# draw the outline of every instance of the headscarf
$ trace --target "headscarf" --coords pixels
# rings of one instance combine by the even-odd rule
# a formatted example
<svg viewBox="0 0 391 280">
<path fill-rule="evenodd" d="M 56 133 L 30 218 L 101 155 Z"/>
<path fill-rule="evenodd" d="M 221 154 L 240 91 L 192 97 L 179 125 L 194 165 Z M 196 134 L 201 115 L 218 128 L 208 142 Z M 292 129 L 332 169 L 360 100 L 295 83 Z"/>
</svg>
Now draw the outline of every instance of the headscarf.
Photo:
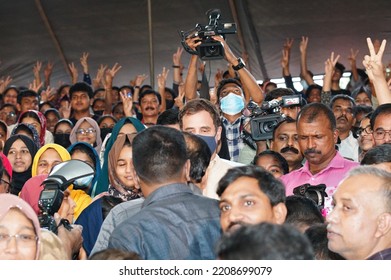
<svg viewBox="0 0 391 280">
<path fill-rule="evenodd" d="M 45 145 L 39 149 L 34 157 L 33 161 L 32 168 L 31 172 L 32 176 L 36 176 L 38 172 L 38 163 L 40 158 L 45 151 L 51 148 L 55 150 L 60 156 L 63 162 L 71 159 L 71 157 L 68 151 L 63 147 L 57 144 L 51 143 Z"/>
<path fill-rule="evenodd" d="M 34 110 L 29 110 L 20 114 L 19 118 L 18 119 L 18 123 L 21 123 L 21 121 L 27 113 L 33 113 L 38 117 L 41 127 L 41 132 L 39 137 L 40 141 L 40 146 L 43 146 L 45 143 L 46 126 L 46 120 L 45 116 L 41 112 Z"/>
<path fill-rule="evenodd" d="M 109 161 L 108 165 L 110 185 L 108 189 L 109 195 L 120 198 L 124 201 L 127 201 L 142 197 L 141 192 L 136 189 L 132 190 L 128 189 L 124 186 L 122 184 L 116 175 L 116 171 L 117 161 L 122 150 L 125 145 L 126 140 L 131 144 L 136 134 L 127 134 L 119 137 L 114 143 L 109 153 Z"/>
<path fill-rule="evenodd" d="M 33 139 L 32 139 L 37 147 L 38 148 L 42 147 L 41 146 L 40 138 L 37 131 L 33 125 L 24 123 L 20 123 L 16 124 L 11 133 L 10 136 L 18 135 L 19 134 L 18 130 L 23 128 L 29 130 L 33 136 Z"/>
<path fill-rule="evenodd" d="M 40 195 L 45 186 L 42 185 L 43 181 L 49 176 L 46 174 L 42 174 L 30 178 L 30 179 L 26 181 L 21 191 L 19 196 L 31 206 L 37 215 L 40 213 L 40 209 L 38 203 Z"/>
<path fill-rule="evenodd" d="M 8 194 L 4 193 L 5 194 L 0 194 L 0 220 L 7 214 L 10 209 L 15 207 L 19 209 L 26 217 L 32 221 L 34 228 L 36 234 L 38 238 L 36 255 L 36 259 L 38 259 L 39 254 L 40 250 L 39 249 L 40 245 L 41 233 L 40 224 L 37 216 L 34 211 L 29 204 L 22 199 L 17 196 L 12 194 Z"/>
<path fill-rule="evenodd" d="M 8 174 L 10 178 L 10 182 L 12 179 L 12 166 L 10 162 L 6 156 L 1 152 L 0 151 L 0 155 L 3 166 L 5 170 Z M 1 173 L 0 175 L 1 177 Z"/>
<path fill-rule="evenodd" d="M 41 233 L 41 242 L 39 259 L 42 260 L 68 260 L 68 256 L 63 243 L 59 237 L 54 233 L 51 231 L 42 228 Z"/>
<path fill-rule="evenodd" d="M 95 186 L 97 182 L 101 172 L 101 166 L 99 156 L 95 149 L 88 143 L 84 142 L 77 142 L 73 144 L 67 149 L 71 155 L 71 151 L 75 148 L 74 147 L 78 145 L 82 145 L 88 148 L 93 154 L 95 158 L 95 174 L 93 179 L 91 183 L 91 187 L 89 192 L 91 193 Z"/>
<path fill-rule="evenodd" d="M 95 196 L 108 190 L 109 181 L 108 174 L 108 155 L 115 141 L 118 137 L 119 132 L 124 125 L 130 123 L 135 127 L 138 133 L 142 131 L 147 128 L 137 119 L 132 117 L 126 117 L 119 120 L 113 128 L 113 130 L 105 148 L 105 151 L 103 160 L 103 164 L 100 177 L 99 177 L 95 192 L 91 196 Z"/>
<path fill-rule="evenodd" d="M 7 157 L 13 144 L 16 140 L 17 140 L 21 139 L 28 149 L 33 160 L 38 150 L 38 149 L 35 143 L 28 137 L 24 135 L 14 135 L 9 138 L 5 143 L 4 150 L 3 148 L 3 152 Z M 11 183 L 11 193 L 18 195 L 26 181 L 31 178 L 32 166 L 32 165 L 25 171 L 21 172 L 17 172 L 13 170 L 13 175 Z"/>
<path fill-rule="evenodd" d="M 70 137 L 70 141 L 72 144 L 76 142 L 77 142 L 77 140 L 76 133 L 80 126 L 84 121 L 86 121 L 95 129 L 96 133 L 96 142 L 94 143 L 94 147 L 97 152 L 99 153 L 101 148 L 102 142 L 101 135 L 100 137 L 101 132 L 99 126 L 95 120 L 89 117 L 83 117 L 77 121 L 71 132 Z"/>
</svg>

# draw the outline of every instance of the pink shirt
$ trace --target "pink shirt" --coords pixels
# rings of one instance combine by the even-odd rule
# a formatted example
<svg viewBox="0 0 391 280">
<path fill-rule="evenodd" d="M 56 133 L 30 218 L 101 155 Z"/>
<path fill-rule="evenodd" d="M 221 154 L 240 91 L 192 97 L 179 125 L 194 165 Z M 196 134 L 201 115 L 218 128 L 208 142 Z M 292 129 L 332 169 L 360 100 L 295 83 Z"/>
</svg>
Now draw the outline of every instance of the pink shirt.
<svg viewBox="0 0 391 280">
<path fill-rule="evenodd" d="M 294 188 L 303 184 L 308 183 L 311 185 L 326 184 L 326 192 L 329 196 L 325 198 L 325 205 L 326 213 L 329 213 L 331 210 L 331 206 L 332 196 L 341 180 L 343 179 L 348 171 L 360 163 L 352 161 L 346 159 L 342 157 L 338 151 L 335 156 L 326 168 L 316 174 L 312 174 L 309 169 L 309 164 L 307 160 L 303 167 L 297 170 L 291 172 L 285 175 L 280 178 L 284 184 L 286 189 L 286 196 L 293 195 L 293 190 Z"/>
</svg>

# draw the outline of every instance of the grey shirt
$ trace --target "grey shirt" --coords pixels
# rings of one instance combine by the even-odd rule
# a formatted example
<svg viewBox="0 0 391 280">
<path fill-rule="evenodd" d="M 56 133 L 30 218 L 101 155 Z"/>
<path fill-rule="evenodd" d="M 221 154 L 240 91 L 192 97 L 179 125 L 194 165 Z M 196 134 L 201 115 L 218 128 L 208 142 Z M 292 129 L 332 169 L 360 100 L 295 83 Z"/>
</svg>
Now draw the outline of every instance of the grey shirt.
<svg viewBox="0 0 391 280">
<path fill-rule="evenodd" d="M 141 210 L 135 215 L 122 223 L 114 229 L 110 238 L 108 248 L 116 248 L 137 253 L 143 259 L 215 259 L 215 245 L 221 236 L 221 230 L 219 218 L 220 214 L 217 200 L 204 197 L 193 194 L 186 184 L 170 184 L 161 187 L 156 190 L 147 197 L 144 202 Z"/>
</svg>

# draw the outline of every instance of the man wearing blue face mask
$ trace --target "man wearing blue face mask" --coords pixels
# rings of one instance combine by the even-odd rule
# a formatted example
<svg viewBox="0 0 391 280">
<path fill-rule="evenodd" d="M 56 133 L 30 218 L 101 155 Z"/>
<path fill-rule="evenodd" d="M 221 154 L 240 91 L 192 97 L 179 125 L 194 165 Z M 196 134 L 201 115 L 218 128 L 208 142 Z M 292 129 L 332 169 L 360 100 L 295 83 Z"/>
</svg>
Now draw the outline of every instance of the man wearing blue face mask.
<svg viewBox="0 0 391 280">
<path fill-rule="evenodd" d="M 182 130 L 196 135 L 202 139 L 207 143 L 212 155 L 210 163 L 205 174 L 206 182 L 206 186 L 202 191 L 203 195 L 213 198 L 219 199 L 216 193 L 218 182 L 230 168 L 241 165 L 243 164 L 219 158 L 218 153 L 217 144 L 221 139 L 221 133 L 222 131 L 220 115 L 216 108 L 209 100 L 203 99 L 195 99 L 187 102 L 181 110 L 179 114 L 179 121 L 180 129 Z"/>
<path fill-rule="evenodd" d="M 252 74 L 247 69 L 243 59 L 235 55 L 230 48 L 225 39 L 220 36 L 212 36 L 213 40 L 221 43 L 224 49 L 224 58 L 236 73 L 238 79 L 226 79 L 222 80 L 216 90 L 219 106 L 222 112 L 222 120 L 226 132 L 229 151 L 231 161 L 239 161 L 239 152 L 244 148 L 243 140 L 244 118 L 242 115 L 242 111 L 245 107 L 250 99 L 257 104 L 261 104 L 264 97 L 260 88 Z M 188 75 L 186 76 L 185 89 L 186 100 L 190 100 L 198 98 L 196 91 L 197 73 L 197 64 L 198 56 L 193 54 L 190 61 L 189 66 Z M 202 41 L 199 37 L 194 37 L 190 36 L 185 40 L 189 48 L 195 51 Z M 252 159 L 255 154 L 255 150 L 251 157 Z"/>
</svg>

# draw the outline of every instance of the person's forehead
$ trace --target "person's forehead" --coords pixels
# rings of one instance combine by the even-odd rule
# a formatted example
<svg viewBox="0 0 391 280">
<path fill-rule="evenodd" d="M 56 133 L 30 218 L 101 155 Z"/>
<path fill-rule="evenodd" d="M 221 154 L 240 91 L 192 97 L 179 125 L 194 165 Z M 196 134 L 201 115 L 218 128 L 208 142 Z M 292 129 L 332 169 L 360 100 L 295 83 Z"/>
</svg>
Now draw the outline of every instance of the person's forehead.
<svg viewBox="0 0 391 280">
<path fill-rule="evenodd" d="M 222 85 L 221 91 L 231 88 L 241 89 L 242 88 L 238 85 L 234 83 L 229 83 L 225 84 L 223 87 Z"/>
<path fill-rule="evenodd" d="M 213 119 L 210 113 L 206 111 L 202 110 L 193 114 L 185 114 L 182 119 L 183 127 L 185 128 L 189 126 L 189 125 L 193 126 L 196 125 L 200 127 L 202 127 L 209 126 L 214 127 Z"/>
<path fill-rule="evenodd" d="M 285 134 L 290 135 L 297 134 L 296 122 L 291 122 L 293 123 L 283 123 L 276 128 L 275 133 L 276 135 Z"/>
<path fill-rule="evenodd" d="M 374 126 L 375 130 L 376 128 L 380 128 L 387 129 L 385 130 L 391 129 L 391 114 L 389 114 L 383 113 L 378 115 L 375 120 Z"/>
<path fill-rule="evenodd" d="M 75 91 L 77 92 L 73 92 L 72 95 L 73 96 L 78 96 L 87 95 L 88 97 L 88 93 L 84 91 Z"/>
<path fill-rule="evenodd" d="M 24 101 L 34 101 L 38 100 L 38 97 L 30 96 L 24 96 L 26 97 L 22 97 L 21 101 L 23 102 Z"/>
<path fill-rule="evenodd" d="M 333 104 L 333 107 L 338 106 L 353 107 L 352 101 L 350 100 L 345 99 L 341 98 L 337 99 L 336 99 Z"/>
<path fill-rule="evenodd" d="M 220 199 L 236 199 L 252 195 L 259 196 L 266 196 L 261 190 L 259 186 L 258 181 L 254 178 L 249 177 L 245 176 L 241 176 L 230 183 L 222 194 Z"/>
<path fill-rule="evenodd" d="M 383 184 L 381 180 L 377 177 L 373 175 L 367 174 L 358 174 L 350 177 L 342 181 L 338 187 L 334 195 L 334 199 L 359 200 L 364 202 L 366 201 L 370 204 L 374 203 L 374 201 L 368 201 L 369 197 L 373 194 L 378 194 L 380 199 L 381 194 L 379 191 Z"/>
</svg>

